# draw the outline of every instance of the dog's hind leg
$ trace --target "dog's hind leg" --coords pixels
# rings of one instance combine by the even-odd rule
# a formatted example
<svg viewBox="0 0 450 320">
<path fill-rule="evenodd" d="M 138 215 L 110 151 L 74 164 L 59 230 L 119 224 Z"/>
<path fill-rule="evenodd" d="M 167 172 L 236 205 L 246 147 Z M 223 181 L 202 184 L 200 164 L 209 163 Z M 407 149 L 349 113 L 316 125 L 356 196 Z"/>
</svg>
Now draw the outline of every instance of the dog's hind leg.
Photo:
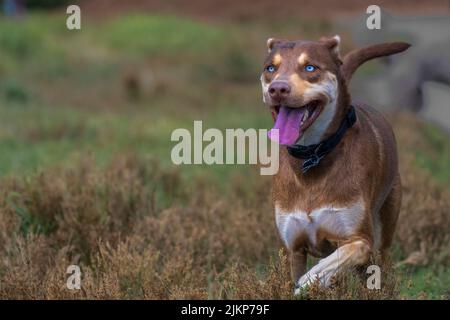
<svg viewBox="0 0 450 320">
<path fill-rule="evenodd" d="M 368 241 L 363 239 L 358 239 L 341 246 L 330 255 L 323 259 L 308 272 L 299 279 L 296 286 L 295 294 L 299 294 L 301 292 L 301 288 L 304 288 L 312 284 L 317 280 L 324 286 L 330 286 L 332 277 L 344 270 L 350 267 L 354 267 L 365 264 L 368 260 L 372 249 L 372 247 Z"/>
<path fill-rule="evenodd" d="M 401 203 L 402 194 L 400 177 L 398 174 L 394 181 L 393 187 L 380 210 L 379 215 L 380 215 L 381 231 L 381 239 L 380 250 L 381 256 L 384 260 L 387 257 L 388 251 L 391 245 L 399 214 Z"/>
</svg>

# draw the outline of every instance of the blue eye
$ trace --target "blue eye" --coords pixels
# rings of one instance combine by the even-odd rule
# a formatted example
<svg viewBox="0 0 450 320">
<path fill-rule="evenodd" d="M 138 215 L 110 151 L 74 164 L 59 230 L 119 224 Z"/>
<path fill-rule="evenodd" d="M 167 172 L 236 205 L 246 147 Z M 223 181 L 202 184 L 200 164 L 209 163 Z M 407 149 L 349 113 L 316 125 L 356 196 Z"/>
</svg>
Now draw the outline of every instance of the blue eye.
<svg viewBox="0 0 450 320">
<path fill-rule="evenodd" d="M 306 64 L 305 69 L 307 72 L 312 72 L 316 70 L 316 67 L 312 65 L 307 65 Z"/>
<path fill-rule="evenodd" d="M 269 65 L 266 69 L 269 73 L 273 73 L 275 71 L 275 67 L 273 65 Z"/>
</svg>

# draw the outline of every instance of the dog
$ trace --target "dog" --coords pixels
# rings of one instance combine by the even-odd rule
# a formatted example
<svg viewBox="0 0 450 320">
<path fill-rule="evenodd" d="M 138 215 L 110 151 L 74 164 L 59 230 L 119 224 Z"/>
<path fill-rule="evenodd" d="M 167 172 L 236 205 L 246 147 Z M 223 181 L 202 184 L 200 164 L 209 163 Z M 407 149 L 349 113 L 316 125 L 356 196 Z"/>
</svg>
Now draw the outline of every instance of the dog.
<svg viewBox="0 0 450 320">
<path fill-rule="evenodd" d="M 333 277 L 346 270 L 367 264 L 372 253 L 378 252 L 385 258 L 392 241 L 401 203 L 401 186 L 395 138 L 392 128 L 380 113 L 368 105 L 352 102 L 347 87 L 352 75 L 361 64 L 371 59 L 402 52 L 411 45 L 400 42 L 378 44 L 354 50 L 341 59 L 339 51 L 340 37 L 335 36 L 317 41 L 296 41 L 271 39 L 267 41 L 268 52 L 261 78 L 264 104 L 268 105 L 275 123 L 274 128 L 269 131 L 269 137 L 280 144 L 280 165 L 278 173 L 273 176 L 272 196 L 278 232 L 290 256 L 291 273 L 295 284 L 295 295 L 316 281 L 326 287 L 331 285 Z M 307 272 L 307 258 L 308 254 L 322 259 Z"/>
</svg>

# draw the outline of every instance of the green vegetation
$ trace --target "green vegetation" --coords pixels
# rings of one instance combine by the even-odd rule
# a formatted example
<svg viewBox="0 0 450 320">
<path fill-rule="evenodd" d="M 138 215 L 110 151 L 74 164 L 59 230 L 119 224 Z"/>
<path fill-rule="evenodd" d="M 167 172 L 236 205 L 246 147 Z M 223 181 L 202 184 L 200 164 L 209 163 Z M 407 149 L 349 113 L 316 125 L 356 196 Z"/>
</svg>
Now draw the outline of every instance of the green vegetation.
<svg viewBox="0 0 450 320">
<path fill-rule="evenodd" d="M 213 50 L 217 50 L 223 40 L 225 33 L 219 29 L 211 26 L 206 26 L 181 17 L 161 16 L 132 15 L 107 23 L 103 28 L 102 32 L 107 44 L 123 52 L 130 54 L 137 54 L 141 56 L 149 56 L 147 55 L 167 57 L 170 56 L 180 59 L 188 59 L 191 54 L 204 54 Z"/>
</svg>

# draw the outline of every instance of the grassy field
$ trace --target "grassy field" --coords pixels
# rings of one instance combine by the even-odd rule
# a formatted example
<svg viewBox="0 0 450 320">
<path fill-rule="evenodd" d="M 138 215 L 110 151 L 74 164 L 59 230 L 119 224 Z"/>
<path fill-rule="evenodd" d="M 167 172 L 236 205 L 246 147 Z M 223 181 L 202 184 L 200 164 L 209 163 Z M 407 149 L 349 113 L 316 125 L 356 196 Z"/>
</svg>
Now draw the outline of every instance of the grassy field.
<svg viewBox="0 0 450 320">
<path fill-rule="evenodd" d="M 86 20 L 81 31 L 67 32 L 63 16 L 35 13 L 17 22 L 0 17 L 0 257 L 0 298 L 126 298 L 146 299 L 212 298 L 293 299 L 285 253 L 277 237 L 270 200 L 270 178 L 260 176 L 255 166 L 174 166 L 170 160 L 172 130 L 182 127 L 191 129 L 194 120 L 203 120 L 204 126 L 218 128 L 270 128 L 272 120 L 261 101 L 259 75 L 267 37 L 316 38 L 336 32 L 327 21 L 280 22 L 263 23 L 259 21 L 210 25 L 178 17 L 133 15 L 100 22 Z M 382 290 L 373 292 L 364 288 L 364 280 L 352 275 L 339 279 L 335 287 L 327 290 L 312 288 L 309 298 L 349 298 L 390 299 L 395 298 L 448 299 L 450 283 L 449 261 L 450 199 L 450 135 L 409 115 L 391 116 L 398 140 L 404 189 L 404 199 L 390 265 L 384 269 Z M 78 263 L 83 271 L 82 291 L 71 291 L 66 288 L 66 267 Z"/>
</svg>

